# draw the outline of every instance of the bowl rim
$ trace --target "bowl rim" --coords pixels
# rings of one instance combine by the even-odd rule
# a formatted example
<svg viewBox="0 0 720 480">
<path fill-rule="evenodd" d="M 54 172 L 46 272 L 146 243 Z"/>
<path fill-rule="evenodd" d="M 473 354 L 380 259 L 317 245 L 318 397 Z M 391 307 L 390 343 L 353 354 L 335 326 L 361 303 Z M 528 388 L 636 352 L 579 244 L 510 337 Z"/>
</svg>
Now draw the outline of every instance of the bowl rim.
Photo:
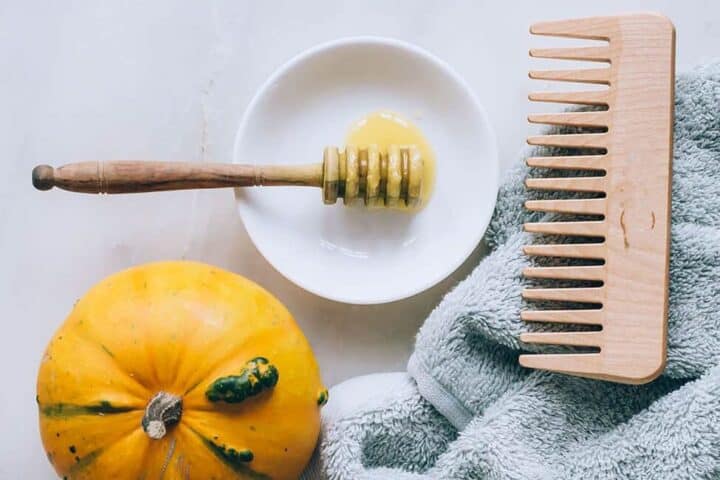
<svg viewBox="0 0 720 480">
<path fill-rule="evenodd" d="M 426 50 L 414 44 L 392 37 L 369 35 L 343 37 L 321 43 L 300 52 L 275 69 L 272 73 L 257 89 L 244 111 L 233 144 L 232 163 L 238 163 L 238 149 L 258 105 L 273 85 L 287 73 L 313 57 L 338 49 L 350 46 L 365 45 L 395 48 L 404 52 L 421 58 L 441 70 L 451 78 L 469 99 L 475 114 L 479 116 L 488 133 L 490 139 L 488 160 L 495 164 L 495 173 L 491 187 L 495 193 L 491 200 L 492 204 L 486 219 L 477 219 L 482 222 L 482 228 L 477 230 L 478 234 L 456 261 L 448 263 L 446 268 L 431 276 L 424 282 L 413 288 L 404 290 L 395 289 L 389 294 L 362 298 L 340 295 L 307 284 L 302 280 L 286 274 L 274 261 L 270 259 L 245 222 L 239 200 L 240 189 L 235 189 L 236 210 L 250 239 L 260 254 L 276 271 L 290 282 L 319 297 L 341 303 L 356 305 L 376 305 L 409 299 L 429 289 L 446 279 L 466 261 L 482 240 L 492 217 L 495 208 L 500 181 L 500 167 L 496 134 L 484 108 L 467 82 L 448 63 Z"/>
</svg>

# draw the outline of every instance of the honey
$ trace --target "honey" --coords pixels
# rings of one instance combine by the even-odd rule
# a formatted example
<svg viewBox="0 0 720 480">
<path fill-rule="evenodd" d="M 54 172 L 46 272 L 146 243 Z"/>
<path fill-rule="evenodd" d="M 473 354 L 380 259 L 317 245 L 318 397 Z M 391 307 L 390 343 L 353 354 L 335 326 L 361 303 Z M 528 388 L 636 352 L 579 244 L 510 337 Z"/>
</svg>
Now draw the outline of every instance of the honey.
<svg viewBox="0 0 720 480">
<path fill-rule="evenodd" d="M 376 145 L 380 151 L 387 152 L 391 145 L 402 147 L 414 147 L 419 152 L 423 162 L 423 172 L 420 208 L 427 204 L 433 192 L 436 175 L 436 160 L 435 155 L 429 143 L 419 128 L 406 118 L 394 112 L 384 110 L 368 114 L 353 124 L 346 138 L 346 144 L 361 147 Z M 403 204 L 391 205 L 401 208 Z"/>
</svg>

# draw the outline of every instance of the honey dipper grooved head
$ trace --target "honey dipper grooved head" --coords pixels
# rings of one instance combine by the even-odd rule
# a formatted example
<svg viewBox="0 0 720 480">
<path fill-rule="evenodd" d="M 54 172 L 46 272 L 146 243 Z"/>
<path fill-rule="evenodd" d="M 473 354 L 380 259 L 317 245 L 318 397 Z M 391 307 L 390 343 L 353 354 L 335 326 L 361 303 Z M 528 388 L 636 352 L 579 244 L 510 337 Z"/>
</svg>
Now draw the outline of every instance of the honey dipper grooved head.
<svg viewBox="0 0 720 480">
<path fill-rule="evenodd" d="M 349 144 L 345 149 L 340 150 L 335 147 L 327 147 L 324 152 L 323 163 L 323 201 L 327 204 L 334 204 L 338 197 L 342 197 L 346 205 L 357 199 L 363 199 L 365 205 L 372 206 L 400 207 L 404 206 L 413 207 L 420 205 L 423 182 L 423 160 L 418 149 L 413 146 L 390 145 L 384 152 L 375 145 L 359 148 Z"/>
</svg>

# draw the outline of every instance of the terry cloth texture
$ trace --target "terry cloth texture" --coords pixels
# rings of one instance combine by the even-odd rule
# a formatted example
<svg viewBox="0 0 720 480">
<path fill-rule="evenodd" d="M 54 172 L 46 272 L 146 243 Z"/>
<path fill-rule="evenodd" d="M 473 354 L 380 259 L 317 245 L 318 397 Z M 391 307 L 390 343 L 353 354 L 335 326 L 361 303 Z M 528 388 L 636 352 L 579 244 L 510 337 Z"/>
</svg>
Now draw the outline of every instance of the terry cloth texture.
<svg viewBox="0 0 720 480">
<path fill-rule="evenodd" d="M 523 479 L 720 479 L 720 61 L 678 77 L 676 87 L 669 333 L 667 368 L 661 377 L 645 386 L 629 386 L 523 369 L 516 360 L 524 346 L 517 339 L 521 332 L 551 327 L 522 323 L 519 312 L 525 307 L 519 293 L 528 283 L 519 273 L 531 261 L 521 254 L 521 246 L 538 241 L 520 230 L 522 223 L 541 218 L 522 207 L 528 195 L 522 181 L 529 175 L 539 175 L 520 163 L 508 172 L 500 189 L 497 206 L 485 239 L 492 252 L 435 309 L 420 330 L 407 374 L 384 375 L 381 382 L 369 377 L 331 391 L 332 415 L 325 415 L 320 445 L 306 477 L 332 480 Z M 548 154 L 548 150 L 529 150 L 522 156 Z M 353 399 L 352 408 L 344 409 L 348 397 Z M 377 398 L 364 403 L 359 398 Z"/>
</svg>

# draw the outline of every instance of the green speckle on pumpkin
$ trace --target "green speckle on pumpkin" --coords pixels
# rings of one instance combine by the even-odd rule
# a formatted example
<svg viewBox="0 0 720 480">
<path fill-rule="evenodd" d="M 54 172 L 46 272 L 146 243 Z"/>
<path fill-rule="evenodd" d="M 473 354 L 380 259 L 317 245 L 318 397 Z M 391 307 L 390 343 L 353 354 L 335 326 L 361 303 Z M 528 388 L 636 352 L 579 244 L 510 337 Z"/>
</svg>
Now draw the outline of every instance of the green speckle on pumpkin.
<svg viewBox="0 0 720 480">
<path fill-rule="evenodd" d="M 211 441 L 205 439 L 206 446 L 217 456 L 222 459 L 226 463 L 238 466 L 244 466 L 245 463 L 249 463 L 254 459 L 254 455 L 250 449 L 244 449 L 239 451 L 231 447 L 227 447 L 226 445 L 219 445 Z"/>
<path fill-rule="evenodd" d="M 247 464 L 254 459 L 254 455 L 251 450 L 247 449 L 238 450 L 234 448 L 223 445 L 219 445 L 199 433 L 193 429 L 191 429 L 196 436 L 200 438 L 204 445 L 221 461 L 236 473 L 241 474 L 241 478 L 246 478 L 250 480 L 270 480 L 270 477 L 262 473 L 257 472 L 251 469 Z"/>
<path fill-rule="evenodd" d="M 70 468 L 71 478 L 76 473 L 81 470 L 82 470 L 94 462 L 100 455 L 103 451 L 102 449 L 98 449 L 82 457 L 76 456 L 75 459 L 75 464 Z"/>
<path fill-rule="evenodd" d="M 94 405 L 81 405 L 60 403 L 40 406 L 41 414 L 47 417 L 67 417 L 85 415 L 99 415 L 125 413 L 136 410 L 134 407 L 124 407 L 112 405 L 109 401 L 103 400 Z"/>
<path fill-rule="evenodd" d="M 74 445 L 70 445 L 69 447 L 69 451 L 73 454 L 75 454 L 77 451 L 76 447 Z"/>
<path fill-rule="evenodd" d="M 324 389 L 320 391 L 320 392 L 317 399 L 317 405 L 319 406 L 323 406 L 328 402 L 329 398 L 329 393 L 327 389 Z"/>
<path fill-rule="evenodd" d="M 212 402 L 223 401 L 229 403 L 239 403 L 250 397 L 257 395 L 266 390 L 273 388 L 277 383 L 279 379 L 279 373 L 276 367 L 263 357 L 257 357 L 247 362 L 239 374 L 219 378 L 212 383 L 206 392 L 207 399 Z"/>
</svg>

